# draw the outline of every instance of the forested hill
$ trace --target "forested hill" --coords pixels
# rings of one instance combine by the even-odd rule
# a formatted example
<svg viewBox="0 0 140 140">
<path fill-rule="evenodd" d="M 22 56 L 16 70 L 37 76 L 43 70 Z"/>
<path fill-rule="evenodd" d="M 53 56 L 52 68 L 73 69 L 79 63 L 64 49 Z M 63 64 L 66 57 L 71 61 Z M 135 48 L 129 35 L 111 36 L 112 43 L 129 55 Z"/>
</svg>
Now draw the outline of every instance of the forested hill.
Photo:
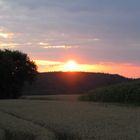
<svg viewBox="0 0 140 140">
<path fill-rule="evenodd" d="M 80 72 L 49 72 L 45 73 L 39 73 L 37 77 L 35 82 L 31 85 L 29 86 L 27 83 L 23 90 L 23 94 L 26 95 L 36 95 L 61 94 L 74 94 L 85 93 L 86 91 L 100 87 L 106 86 L 123 82 L 129 81 L 130 79 L 124 77 L 119 75 L 108 74 L 102 73 L 98 73 Z"/>
</svg>

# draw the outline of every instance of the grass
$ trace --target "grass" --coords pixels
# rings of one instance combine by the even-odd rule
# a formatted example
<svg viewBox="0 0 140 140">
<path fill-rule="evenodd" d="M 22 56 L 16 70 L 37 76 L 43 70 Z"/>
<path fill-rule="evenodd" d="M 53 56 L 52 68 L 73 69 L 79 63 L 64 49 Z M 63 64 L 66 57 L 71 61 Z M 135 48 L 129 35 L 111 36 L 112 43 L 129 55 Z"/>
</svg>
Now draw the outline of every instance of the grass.
<svg viewBox="0 0 140 140">
<path fill-rule="evenodd" d="M 132 140 L 132 139 L 139 140 L 140 138 L 140 107 L 136 107 L 136 108 L 128 106 L 118 106 L 110 104 L 103 103 L 81 102 L 46 101 L 44 100 L 4 100 L 0 102 L 0 130 L 2 129 L 2 132 L 1 134 L 4 134 L 3 131 L 7 130 L 11 134 L 20 134 L 25 140 L 24 136 L 35 139 L 40 140 L 47 140 L 51 139 L 62 140 L 125 140 L 123 139 Z M 17 140 L 23 140 L 21 138 Z M 44 137 L 41 139 L 40 137 Z M 18 139 L 13 139 L 16 140 Z"/>
<path fill-rule="evenodd" d="M 134 80 L 134 81 L 126 83 L 124 83 L 116 85 L 106 87 L 93 90 L 91 90 L 88 94 L 88 95 L 81 96 L 80 99 L 81 100 L 89 101 L 106 102 L 112 102 L 127 103 L 131 103 L 136 104 L 140 103 L 140 80 Z"/>
</svg>

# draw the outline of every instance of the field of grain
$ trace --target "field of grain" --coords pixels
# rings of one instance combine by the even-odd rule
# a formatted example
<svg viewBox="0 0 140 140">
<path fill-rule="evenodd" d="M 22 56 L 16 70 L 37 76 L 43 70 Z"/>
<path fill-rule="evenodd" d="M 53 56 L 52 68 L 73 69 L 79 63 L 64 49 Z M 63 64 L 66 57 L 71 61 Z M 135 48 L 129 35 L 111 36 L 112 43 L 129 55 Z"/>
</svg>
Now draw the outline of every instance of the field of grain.
<svg viewBox="0 0 140 140">
<path fill-rule="evenodd" d="M 21 96 L 21 99 L 38 100 L 54 100 L 57 101 L 55 100 L 60 101 L 78 101 L 81 96 L 80 94 L 73 94 L 71 95 L 41 95 L 27 96 Z"/>
<path fill-rule="evenodd" d="M 140 107 L 134 107 L 121 105 L 85 102 L 78 102 L 56 101 L 34 100 L 0 100 L 0 140 L 139 140 L 140 138 Z"/>
</svg>

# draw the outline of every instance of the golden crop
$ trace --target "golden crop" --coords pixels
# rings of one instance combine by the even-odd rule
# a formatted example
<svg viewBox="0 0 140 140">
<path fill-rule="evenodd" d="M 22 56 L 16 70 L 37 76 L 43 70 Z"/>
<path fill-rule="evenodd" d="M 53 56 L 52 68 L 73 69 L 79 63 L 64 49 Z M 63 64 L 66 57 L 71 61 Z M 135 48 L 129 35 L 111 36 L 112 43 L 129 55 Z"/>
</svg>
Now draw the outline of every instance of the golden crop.
<svg viewBox="0 0 140 140">
<path fill-rule="evenodd" d="M 11 133 L 22 134 L 29 135 L 26 137 L 32 137 L 33 139 L 37 137 L 46 136 L 42 140 L 48 140 L 52 139 L 61 140 L 116 140 L 140 140 L 140 107 L 135 107 L 116 105 L 99 103 L 77 102 L 66 102 L 56 101 L 22 100 L 8 100 L 6 101 L 0 101 L 0 127 L 2 130 L 7 129 Z M 0 133 L 1 135 L 1 130 Z"/>
</svg>

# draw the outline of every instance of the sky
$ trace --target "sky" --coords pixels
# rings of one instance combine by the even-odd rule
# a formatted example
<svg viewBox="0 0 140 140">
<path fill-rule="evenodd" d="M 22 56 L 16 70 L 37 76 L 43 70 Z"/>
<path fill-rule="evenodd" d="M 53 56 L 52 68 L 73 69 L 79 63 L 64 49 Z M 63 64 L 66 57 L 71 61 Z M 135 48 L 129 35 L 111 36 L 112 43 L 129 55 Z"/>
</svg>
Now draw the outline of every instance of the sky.
<svg viewBox="0 0 140 140">
<path fill-rule="evenodd" d="M 73 70 L 81 71 L 102 72 L 119 74 L 133 78 L 140 77 L 140 0 L 0 0 L 0 49 L 6 49 L 19 50 L 28 54 L 31 59 L 35 61 L 38 66 L 38 70 L 41 72 L 50 71 L 65 71 L 64 67 L 68 62 L 70 60 L 76 61 L 78 67 Z"/>
</svg>

